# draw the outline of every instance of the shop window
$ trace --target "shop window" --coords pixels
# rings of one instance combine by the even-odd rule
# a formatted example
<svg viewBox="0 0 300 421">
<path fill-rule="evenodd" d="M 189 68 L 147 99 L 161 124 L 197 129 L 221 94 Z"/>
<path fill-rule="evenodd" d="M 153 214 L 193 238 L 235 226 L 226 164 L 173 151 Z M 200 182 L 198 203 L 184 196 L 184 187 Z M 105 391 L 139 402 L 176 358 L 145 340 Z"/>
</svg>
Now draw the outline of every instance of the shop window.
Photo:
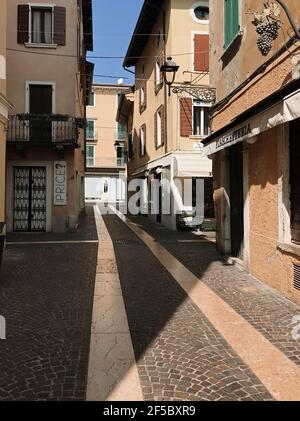
<svg viewBox="0 0 300 421">
<path fill-rule="evenodd" d="M 299 170 L 300 156 L 300 119 L 298 119 L 291 123 L 290 124 L 290 185 L 291 219 L 291 233 L 292 241 L 296 243 L 300 244 L 300 174 Z"/>
</svg>

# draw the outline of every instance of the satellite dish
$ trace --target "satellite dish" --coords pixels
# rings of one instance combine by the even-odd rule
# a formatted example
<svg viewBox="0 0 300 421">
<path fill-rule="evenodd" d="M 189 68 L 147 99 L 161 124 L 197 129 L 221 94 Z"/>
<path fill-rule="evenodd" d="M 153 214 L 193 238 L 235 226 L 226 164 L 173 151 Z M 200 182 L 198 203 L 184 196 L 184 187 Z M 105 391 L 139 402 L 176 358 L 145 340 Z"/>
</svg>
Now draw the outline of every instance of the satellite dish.
<svg viewBox="0 0 300 421">
<path fill-rule="evenodd" d="M 119 78 L 121 79 L 118 79 L 118 84 L 121 84 L 119 85 L 123 84 L 124 81 L 123 78 Z"/>
</svg>

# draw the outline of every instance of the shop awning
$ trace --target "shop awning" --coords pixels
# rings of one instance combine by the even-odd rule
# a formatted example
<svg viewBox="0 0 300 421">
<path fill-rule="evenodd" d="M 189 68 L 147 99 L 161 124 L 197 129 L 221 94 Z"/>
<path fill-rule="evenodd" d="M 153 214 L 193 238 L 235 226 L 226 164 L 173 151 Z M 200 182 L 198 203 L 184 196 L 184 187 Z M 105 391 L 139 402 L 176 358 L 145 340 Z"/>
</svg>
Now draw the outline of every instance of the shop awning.
<svg viewBox="0 0 300 421">
<path fill-rule="evenodd" d="M 220 151 L 237 143 L 254 137 L 267 130 L 277 126 L 291 121 L 300 117 L 300 89 L 287 95 L 279 101 L 246 119 L 238 124 L 234 125 L 231 122 L 230 127 L 227 131 L 221 130 L 219 135 L 215 133 L 205 142 L 204 151 L 204 155 L 208 156 Z"/>
<path fill-rule="evenodd" d="M 194 154 L 181 154 L 175 155 L 174 160 L 174 177 L 188 178 L 192 178 L 211 177 L 212 175 L 212 162 L 209 158 L 205 157 L 201 154 L 197 154 L 193 153 Z"/>
</svg>

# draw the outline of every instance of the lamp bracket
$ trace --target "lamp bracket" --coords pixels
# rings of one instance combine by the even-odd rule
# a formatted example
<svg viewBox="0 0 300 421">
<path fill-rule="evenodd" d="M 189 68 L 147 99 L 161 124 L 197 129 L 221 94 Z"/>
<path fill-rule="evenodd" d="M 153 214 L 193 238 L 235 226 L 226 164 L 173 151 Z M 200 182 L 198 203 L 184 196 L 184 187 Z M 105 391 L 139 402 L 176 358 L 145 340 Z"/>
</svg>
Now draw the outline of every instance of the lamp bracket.
<svg viewBox="0 0 300 421">
<path fill-rule="evenodd" d="M 184 94 L 188 94 L 190 96 L 194 97 L 194 98 L 203 102 L 214 103 L 216 99 L 216 89 L 205 86 L 191 86 L 181 85 L 173 88 L 173 93 L 184 96 Z"/>
</svg>

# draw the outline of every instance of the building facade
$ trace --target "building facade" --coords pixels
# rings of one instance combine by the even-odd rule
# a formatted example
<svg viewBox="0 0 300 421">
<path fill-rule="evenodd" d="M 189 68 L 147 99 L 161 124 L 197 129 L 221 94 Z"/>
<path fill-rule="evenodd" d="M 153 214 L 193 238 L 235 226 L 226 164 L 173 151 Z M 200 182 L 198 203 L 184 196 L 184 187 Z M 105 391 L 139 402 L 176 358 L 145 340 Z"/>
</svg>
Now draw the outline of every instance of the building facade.
<svg viewBox="0 0 300 421">
<path fill-rule="evenodd" d="M 138 20 L 124 63 L 125 68 L 135 68 L 135 87 L 132 131 L 129 135 L 128 150 L 128 174 L 129 182 L 134 179 L 142 180 L 143 185 L 142 212 L 148 215 L 154 221 L 174 230 L 178 227 L 178 216 L 186 215 L 188 219 L 193 217 L 193 207 L 191 201 L 183 203 L 182 196 L 189 191 L 192 198 L 193 185 L 197 179 L 203 179 L 205 184 L 206 198 L 206 216 L 213 216 L 212 189 L 212 162 L 202 154 L 202 141 L 210 133 L 208 111 L 214 100 L 214 91 L 210 89 L 209 66 L 209 1 L 157 0 L 152 2 L 145 2 Z M 173 57 L 179 67 L 173 86 L 177 91 L 169 93 L 160 68 L 168 57 Z M 154 195 L 151 196 L 151 187 L 156 179 L 160 184 L 157 208 L 154 212 L 150 209 L 154 201 Z M 167 203 L 163 203 L 168 194 L 171 200 Z M 128 191 L 129 200 L 133 192 Z"/>
<path fill-rule="evenodd" d="M 298 37 L 293 29 L 300 26 L 299 3 L 293 0 L 264 4 L 257 0 L 246 1 L 242 0 L 212 0 L 210 20 L 211 66 L 211 84 L 216 88 L 217 99 L 211 115 L 212 133 L 205 141 L 204 153 L 212 159 L 213 165 L 217 228 L 217 245 L 223 254 L 230 255 L 253 275 L 296 302 L 300 302 L 300 183 L 299 175 L 300 161 L 300 84 L 299 73 L 300 53 Z M 286 3 L 292 19 L 291 21 L 280 4 Z"/>
<path fill-rule="evenodd" d="M 6 227 L 5 229 L 5 183 L 6 153 L 6 130 L 9 107 L 9 103 L 6 94 L 6 27 L 7 29 L 6 20 L 6 10 L 7 4 L 6 0 L 0 0 L 0 31 L 1 35 L 0 40 L 0 265 L 3 251 Z"/>
<path fill-rule="evenodd" d="M 28 2 L 24 0 L 10 0 L 8 4 L 8 25 L 10 31 L 7 43 L 7 91 L 13 105 L 9 115 L 7 139 L 7 180 L 6 199 L 7 225 L 8 231 L 23 232 L 62 232 L 76 229 L 79 215 L 84 206 L 85 107 L 91 88 L 93 65 L 86 61 L 86 52 L 93 50 L 92 21 L 92 0 L 50 1 Z"/>
<path fill-rule="evenodd" d="M 126 193 L 125 181 L 126 171 L 125 142 L 125 137 L 126 133 L 123 124 L 116 122 L 116 115 L 119 103 L 122 93 L 132 92 L 132 88 L 126 85 L 98 84 L 94 84 L 89 104 L 87 107 L 86 152 L 86 168 L 85 191 L 85 197 L 87 201 L 94 201 L 106 203 L 115 203 L 125 201 Z"/>
</svg>

